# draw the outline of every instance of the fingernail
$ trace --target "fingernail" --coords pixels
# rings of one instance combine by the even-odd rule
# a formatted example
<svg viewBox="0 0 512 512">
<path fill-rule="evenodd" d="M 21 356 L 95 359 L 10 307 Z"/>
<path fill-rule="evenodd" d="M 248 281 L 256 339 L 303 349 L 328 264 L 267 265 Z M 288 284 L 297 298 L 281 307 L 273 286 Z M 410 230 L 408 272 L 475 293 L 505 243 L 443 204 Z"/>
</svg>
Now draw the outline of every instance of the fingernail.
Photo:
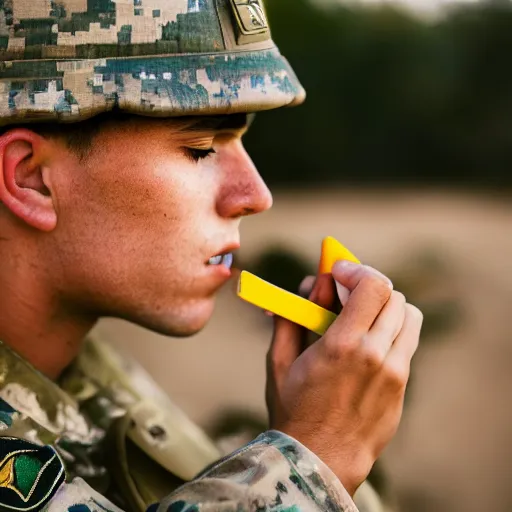
<svg viewBox="0 0 512 512">
<path fill-rule="evenodd" d="M 340 260 L 336 262 L 334 266 L 341 270 L 351 270 L 362 267 L 361 266 L 361 265 L 350 261 L 348 260 Z"/>
<path fill-rule="evenodd" d="M 311 293 L 313 289 L 315 284 L 316 278 L 315 276 L 309 276 L 305 278 L 304 278 L 299 287 L 299 295 L 302 297 L 308 297 Z"/>
<path fill-rule="evenodd" d="M 336 288 L 337 290 L 338 296 L 343 307 L 344 306 L 345 306 L 348 300 L 350 295 L 350 291 L 345 287 L 339 283 L 340 282 L 335 281 Z"/>
</svg>

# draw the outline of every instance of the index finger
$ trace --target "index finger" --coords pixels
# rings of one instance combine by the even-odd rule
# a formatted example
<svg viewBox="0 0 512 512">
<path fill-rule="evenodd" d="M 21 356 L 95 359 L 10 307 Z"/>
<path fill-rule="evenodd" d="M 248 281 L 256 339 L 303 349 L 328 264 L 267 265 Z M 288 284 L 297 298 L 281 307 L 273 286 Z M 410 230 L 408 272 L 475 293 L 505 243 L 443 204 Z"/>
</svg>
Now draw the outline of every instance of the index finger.
<svg viewBox="0 0 512 512">
<path fill-rule="evenodd" d="M 363 334 L 367 333 L 391 296 L 393 286 L 390 280 L 385 276 L 371 267 L 356 264 L 346 261 L 336 262 L 333 268 L 333 278 L 350 291 L 350 295 L 341 313 L 328 331 L 336 336 L 349 333 Z"/>
</svg>

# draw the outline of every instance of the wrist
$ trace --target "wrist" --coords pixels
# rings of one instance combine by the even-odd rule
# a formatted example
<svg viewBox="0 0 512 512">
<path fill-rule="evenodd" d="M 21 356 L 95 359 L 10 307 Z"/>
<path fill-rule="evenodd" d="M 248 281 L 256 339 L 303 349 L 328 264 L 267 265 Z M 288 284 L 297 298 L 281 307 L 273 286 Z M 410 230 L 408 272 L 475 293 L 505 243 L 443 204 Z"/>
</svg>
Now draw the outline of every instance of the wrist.
<svg viewBox="0 0 512 512">
<path fill-rule="evenodd" d="M 359 487 L 366 479 L 370 472 L 374 462 L 372 458 L 367 456 L 359 450 L 355 452 L 351 450 L 342 453 L 338 452 L 331 457 L 327 455 L 326 463 L 336 475 L 352 498 Z"/>
<path fill-rule="evenodd" d="M 330 467 L 311 450 L 297 439 L 282 430 L 274 431 L 267 431 L 262 437 L 266 443 L 271 445 L 279 450 L 293 468 L 297 478 L 304 480 L 306 484 L 296 484 L 299 485 L 308 485 L 315 489 L 319 490 L 322 496 L 331 503 L 336 503 L 340 505 L 340 510 L 347 512 L 357 512 L 357 509 L 352 498 L 347 491 L 340 480 Z M 328 506 L 321 510 L 327 510 Z"/>
<path fill-rule="evenodd" d="M 319 458 L 334 474 L 339 480 L 350 496 L 353 497 L 355 493 L 360 486 L 366 479 L 374 463 L 374 459 L 364 451 L 351 445 L 342 448 L 341 443 L 323 442 L 321 436 L 317 434 L 313 437 L 302 435 L 298 432 L 294 432 L 293 428 L 282 427 L 279 430 L 295 439 L 307 448 Z"/>
</svg>

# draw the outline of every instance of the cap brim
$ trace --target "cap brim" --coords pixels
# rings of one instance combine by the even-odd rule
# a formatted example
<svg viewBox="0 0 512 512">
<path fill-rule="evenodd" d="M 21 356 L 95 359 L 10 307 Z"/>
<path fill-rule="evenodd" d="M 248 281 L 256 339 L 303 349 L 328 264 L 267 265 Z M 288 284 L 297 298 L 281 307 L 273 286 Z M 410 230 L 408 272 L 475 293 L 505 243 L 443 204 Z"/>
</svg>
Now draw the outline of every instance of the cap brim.
<svg viewBox="0 0 512 512">
<path fill-rule="evenodd" d="M 75 122 L 117 108 L 123 111 L 147 116 L 170 117 L 194 115 L 213 115 L 260 111 L 300 104 L 305 98 L 305 93 L 290 65 L 277 49 L 250 52 L 178 55 L 130 58 L 112 58 L 92 60 L 19 61 L 9 62 L 0 71 L 0 123 L 7 124 L 35 121 Z"/>
</svg>

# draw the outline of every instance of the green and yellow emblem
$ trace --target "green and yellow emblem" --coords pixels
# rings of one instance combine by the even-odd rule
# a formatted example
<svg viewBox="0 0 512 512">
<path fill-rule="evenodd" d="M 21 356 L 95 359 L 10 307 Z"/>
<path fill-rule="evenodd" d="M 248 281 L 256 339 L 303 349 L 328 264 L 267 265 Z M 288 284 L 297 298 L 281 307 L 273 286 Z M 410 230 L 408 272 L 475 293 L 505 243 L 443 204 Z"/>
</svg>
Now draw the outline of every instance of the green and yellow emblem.
<svg viewBox="0 0 512 512">
<path fill-rule="evenodd" d="M 58 455 L 52 447 L 46 446 L 39 446 L 17 438 L 0 438 L 0 511 L 38 511 L 50 500 L 63 482 L 65 477 L 64 466 Z"/>
</svg>

